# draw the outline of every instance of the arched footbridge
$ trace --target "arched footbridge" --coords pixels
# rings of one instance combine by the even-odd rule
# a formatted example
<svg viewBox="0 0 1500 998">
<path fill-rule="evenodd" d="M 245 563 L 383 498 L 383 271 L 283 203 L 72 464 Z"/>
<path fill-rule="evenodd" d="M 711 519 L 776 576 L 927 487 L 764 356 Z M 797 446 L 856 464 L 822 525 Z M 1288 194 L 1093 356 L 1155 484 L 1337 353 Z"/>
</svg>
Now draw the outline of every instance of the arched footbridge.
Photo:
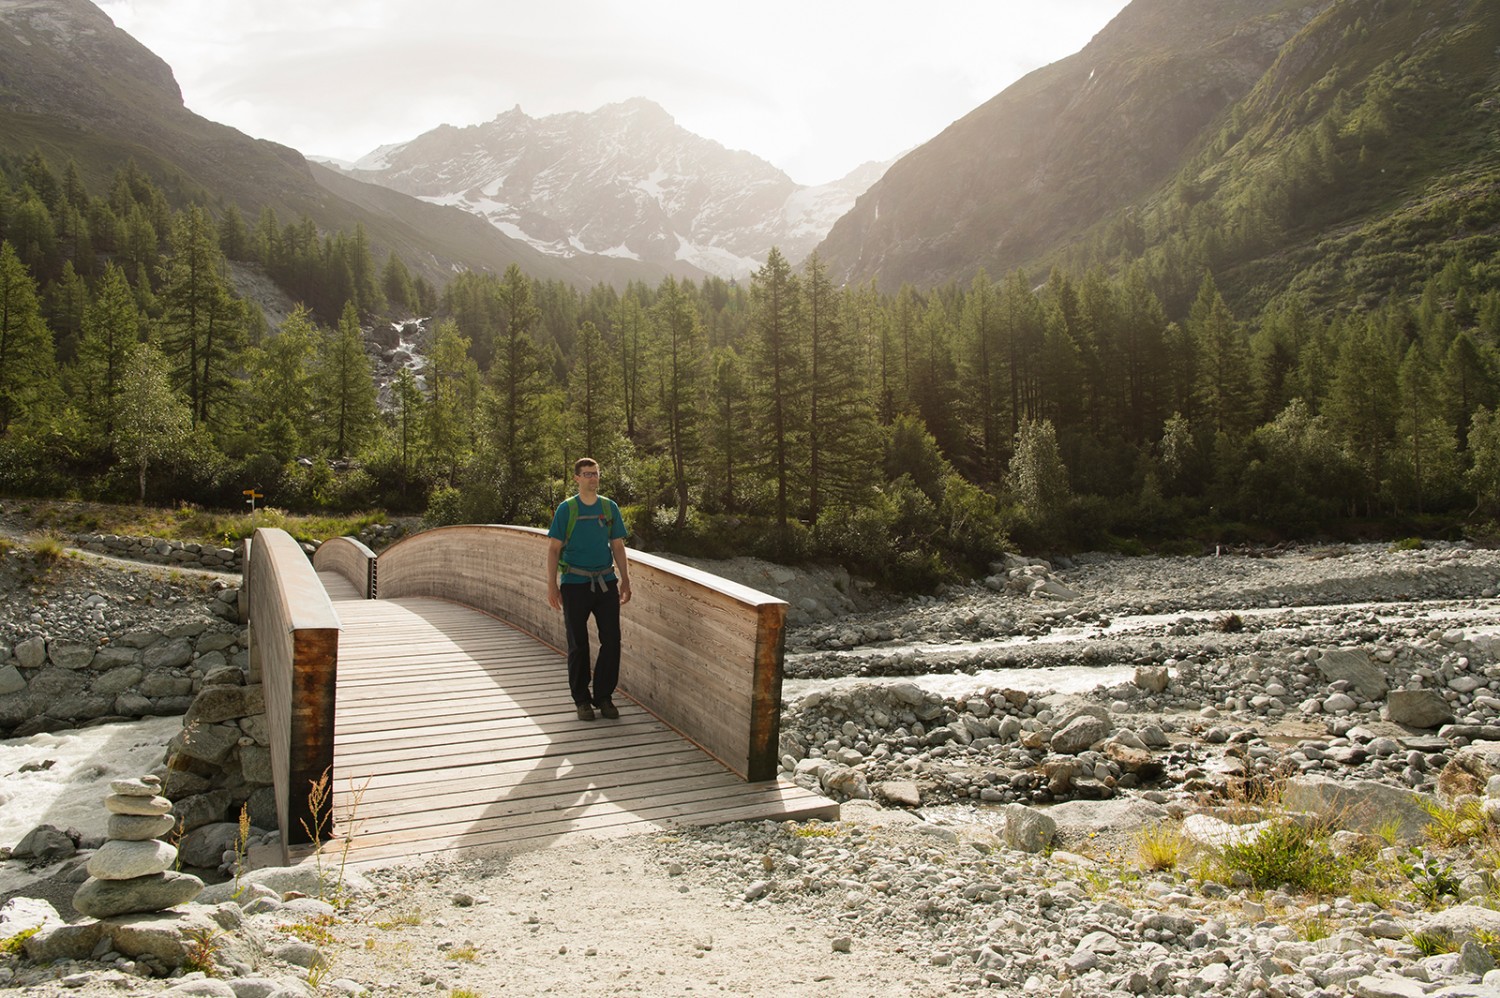
<svg viewBox="0 0 1500 998">
<path fill-rule="evenodd" d="M 562 617 L 545 602 L 546 534 L 532 527 L 473 525 L 439 528 L 404 539 L 377 556 L 356 539 L 340 538 L 321 544 L 312 561 L 285 531 L 260 528 L 248 543 L 244 586 L 250 630 L 250 681 L 263 683 L 284 862 L 306 855 L 317 840 L 334 840 L 344 862 L 363 864 L 467 850 L 537 844 L 571 832 L 604 835 L 731 820 L 837 817 L 836 803 L 777 778 L 784 602 L 735 583 L 651 555 L 630 551 L 633 599 L 622 611 L 623 654 L 617 720 L 577 720 L 567 684 Z"/>
</svg>

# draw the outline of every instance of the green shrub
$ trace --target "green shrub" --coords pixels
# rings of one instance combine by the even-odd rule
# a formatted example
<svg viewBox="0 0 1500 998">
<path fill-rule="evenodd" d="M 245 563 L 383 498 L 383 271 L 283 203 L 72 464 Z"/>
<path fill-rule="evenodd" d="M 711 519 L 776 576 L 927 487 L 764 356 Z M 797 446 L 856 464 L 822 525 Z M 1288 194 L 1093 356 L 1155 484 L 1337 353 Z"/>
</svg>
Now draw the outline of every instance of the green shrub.
<svg viewBox="0 0 1500 998">
<path fill-rule="evenodd" d="M 1278 820 L 1248 842 L 1222 849 L 1220 861 L 1227 871 L 1247 875 L 1255 889 L 1284 888 L 1318 894 L 1340 893 L 1350 880 L 1348 867 L 1328 848 L 1326 836 L 1290 820 Z"/>
<path fill-rule="evenodd" d="M 1424 550 L 1426 546 L 1422 538 L 1418 537 L 1407 537 L 1393 541 L 1389 549 L 1393 552 Z"/>
</svg>

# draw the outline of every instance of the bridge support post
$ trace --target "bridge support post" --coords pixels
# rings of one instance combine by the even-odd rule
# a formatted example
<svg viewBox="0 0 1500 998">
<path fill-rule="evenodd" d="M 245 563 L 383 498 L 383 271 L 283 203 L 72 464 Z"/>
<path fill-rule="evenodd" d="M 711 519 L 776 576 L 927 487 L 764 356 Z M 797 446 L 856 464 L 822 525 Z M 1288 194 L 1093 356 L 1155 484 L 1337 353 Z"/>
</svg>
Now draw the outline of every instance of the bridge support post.
<svg viewBox="0 0 1500 998">
<path fill-rule="evenodd" d="M 284 861 L 289 859 L 289 845 L 328 837 L 332 832 L 334 721 L 338 650 L 339 620 L 313 567 L 297 542 L 280 529 L 260 528 L 254 533 L 247 573 L 249 595 L 251 659 L 259 668 L 265 695 L 274 785 Z"/>
</svg>

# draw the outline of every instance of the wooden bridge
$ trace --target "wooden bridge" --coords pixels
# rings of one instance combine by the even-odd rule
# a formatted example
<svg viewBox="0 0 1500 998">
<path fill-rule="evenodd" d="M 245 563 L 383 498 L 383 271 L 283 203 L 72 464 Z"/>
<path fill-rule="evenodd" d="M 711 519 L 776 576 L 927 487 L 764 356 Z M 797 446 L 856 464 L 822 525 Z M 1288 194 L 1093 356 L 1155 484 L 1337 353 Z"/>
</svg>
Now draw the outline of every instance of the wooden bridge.
<svg viewBox="0 0 1500 998">
<path fill-rule="evenodd" d="M 251 681 L 264 683 L 284 863 L 307 855 L 319 839 L 353 864 L 368 864 L 476 848 L 507 848 L 576 833 L 603 835 L 745 819 L 837 818 L 837 804 L 777 778 L 784 603 L 752 589 L 652 556 L 630 551 L 633 600 L 622 612 L 623 651 L 618 720 L 578 721 L 567 685 L 562 617 L 545 604 L 546 533 L 523 527 L 463 526 L 436 529 L 404 540 L 377 556 L 358 541 L 343 537 L 321 545 L 312 562 L 282 530 L 257 530 L 245 559 L 245 591 L 251 632 Z"/>
</svg>

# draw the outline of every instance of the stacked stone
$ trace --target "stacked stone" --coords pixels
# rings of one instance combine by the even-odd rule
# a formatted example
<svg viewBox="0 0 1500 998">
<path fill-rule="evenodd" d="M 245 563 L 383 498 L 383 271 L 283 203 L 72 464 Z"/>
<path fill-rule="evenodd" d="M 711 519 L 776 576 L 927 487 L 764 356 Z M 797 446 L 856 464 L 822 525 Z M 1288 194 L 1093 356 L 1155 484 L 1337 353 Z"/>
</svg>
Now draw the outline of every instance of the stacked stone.
<svg viewBox="0 0 1500 998">
<path fill-rule="evenodd" d="M 90 877 L 77 891 L 72 904 L 80 914 L 98 918 L 160 911 L 193 900 L 205 886 L 198 877 L 173 871 L 178 849 L 158 838 L 174 828 L 171 801 L 160 795 L 161 785 L 159 778 L 149 775 L 140 778 L 113 781 L 105 805 L 110 813 L 107 830 L 107 841 L 86 864 Z"/>
</svg>

